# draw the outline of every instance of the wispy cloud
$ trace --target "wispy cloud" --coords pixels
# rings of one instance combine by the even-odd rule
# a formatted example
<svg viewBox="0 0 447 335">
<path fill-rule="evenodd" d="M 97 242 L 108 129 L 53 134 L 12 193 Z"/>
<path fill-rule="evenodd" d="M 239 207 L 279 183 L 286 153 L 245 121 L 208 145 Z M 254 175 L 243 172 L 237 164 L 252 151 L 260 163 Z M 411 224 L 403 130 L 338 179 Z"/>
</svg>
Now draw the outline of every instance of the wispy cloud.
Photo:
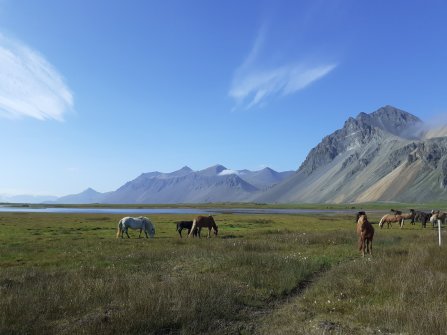
<svg viewBox="0 0 447 335">
<path fill-rule="evenodd" d="M 73 94 L 64 82 L 63 78 L 57 71 L 42 55 L 23 44 L 17 41 L 0 34 L 0 116 L 11 118 L 32 117 L 40 120 L 51 119 L 62 121 L 65 113 L 73 108 Z"/>
<path fill-rule="evenodd" d="M 260 57 L 262 44 L 264 40 L 264 33 L 263 29 L 256 39 L 250 52 L 240 67 L 235 72 L 229 92 L 229 96 L 234 99 L 237 108 L 249 109 L 267 102 L 268 98 L 289 95 L 301 90 L 330 73 L 338 65 L 331 63 L 316 64 L 314 63 L 310 64 L 303 61 L 296 61 L 287 63 L 272 67 L 264 67 L 257 64 Z"/>
</svg>

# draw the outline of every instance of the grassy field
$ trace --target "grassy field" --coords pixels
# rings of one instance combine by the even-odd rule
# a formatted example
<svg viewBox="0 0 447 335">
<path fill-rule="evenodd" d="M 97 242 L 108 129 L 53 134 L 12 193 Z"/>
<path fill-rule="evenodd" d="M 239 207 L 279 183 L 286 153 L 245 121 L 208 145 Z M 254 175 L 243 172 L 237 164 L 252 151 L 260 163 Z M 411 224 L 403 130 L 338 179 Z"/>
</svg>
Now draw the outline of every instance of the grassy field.
<svg viewBox="0 0 447 335">
<path fill-rule="evenodd" d="M 406 224 L 404 228 L 381 229 L 375 224 L 374 256 L 362 258 L 358 252 L 353 217 L 348 215 L 249 215 L 223 214 L 214 216 L 219 228 L 219 237 L 209 239 L 178 239 L 174 221 L 193 218 L 177 215 L 150 215 L 156 227 L 155 239 L 137 239 L 137 232 L 130 232 L 132 239 L 115 239 L 116 227 L 120 215 L 17 213 L 1 213 L 0 220 L 0 334 L 314 334 L 447 334 L 447 247 L 438 248 L 436 230 Z M 372 221 L 378 222 L 377 214 L 370 217 Z"/>
</svg>

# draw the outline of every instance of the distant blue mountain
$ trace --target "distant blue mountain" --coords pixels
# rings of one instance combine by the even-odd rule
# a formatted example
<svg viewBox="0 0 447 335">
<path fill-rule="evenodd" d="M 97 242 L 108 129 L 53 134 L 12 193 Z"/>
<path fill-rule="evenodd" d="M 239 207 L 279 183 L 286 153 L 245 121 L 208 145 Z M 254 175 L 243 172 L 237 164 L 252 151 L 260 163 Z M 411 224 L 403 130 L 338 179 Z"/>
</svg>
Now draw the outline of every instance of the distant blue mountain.
<svg viewBox="0 0 447 335">
<path fill-rule="evenodd" d="M 154 172 L 144 173 L 133 180 L 128 182 L 113 192 L 101 193 L 89 188 L 82 193 L 58 198 L 57 203 L 77 204 L 90 203 L 110 203 L 114 204 L 121 203 L 133 204 L 138 203 L 195 203 L 218 202 L 240 202 L 249 201 L 258 193 L 282 181 L 294 173 L 293 171 L 279 172 L 266 168 L 258 171 L 240 170 L 230 170 L 222 165 L 217 165 L 198 171 L 194 171 L 186 166 L 176 171 L 170 173 Z"/>
<path fill-rule="evenodd" d="M 89 188 L 84 191 L 78 194 L 64 196 L 59 198 L 55 201 L 56 203 L 71 204 L 83 204 L 98 203 L 102 203 L 104 199 L 109 193 L 102 193 L 98 192 L 91 188 Z"/>
</svg>

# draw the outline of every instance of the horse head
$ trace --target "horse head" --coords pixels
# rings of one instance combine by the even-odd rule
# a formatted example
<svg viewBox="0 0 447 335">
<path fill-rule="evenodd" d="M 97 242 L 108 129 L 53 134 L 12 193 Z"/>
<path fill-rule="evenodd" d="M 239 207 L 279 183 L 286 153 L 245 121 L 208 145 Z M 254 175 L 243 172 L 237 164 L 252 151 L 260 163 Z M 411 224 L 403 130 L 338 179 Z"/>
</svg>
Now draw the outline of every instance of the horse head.
<svg viewBox="0 0 447 335">
<path fill-rule="evenodd" d="M 362 215 L 366 215 L 367 214 L 363 211 L 359 211 L 356 215 L 356 219 L 355 222 L 357 223 L 359 219 Z"/>
<path fill-rule="evenodd" d="M 214 230 L 214 235 L 217 236 L 218 234 L 218 227 L 216 223 L 214 227 L 213 226 Z"/>
<path fill-rule="evenodd" d="M 155 233 L 155 228 L 152 223 L 149 222 L 149 235 L 152 239 L 154 237 Z"/>
<path fill-rule="evenodd" d="M 211 216 L 209 216 L 211 223 L 211 225 L 213 229 L 214 235 L 217 236 L 218 234 L 218 227 L 214 220 L 215 219 Z"/>
<path fill-rule="evenodd" d="M 154 237 L 155 233 L 155 228 L 151 221 L 148 218 L 144 217 L 143 218 L 145 225 L 145 230 L 149 235 L 152 239 Z"/>
</svg>

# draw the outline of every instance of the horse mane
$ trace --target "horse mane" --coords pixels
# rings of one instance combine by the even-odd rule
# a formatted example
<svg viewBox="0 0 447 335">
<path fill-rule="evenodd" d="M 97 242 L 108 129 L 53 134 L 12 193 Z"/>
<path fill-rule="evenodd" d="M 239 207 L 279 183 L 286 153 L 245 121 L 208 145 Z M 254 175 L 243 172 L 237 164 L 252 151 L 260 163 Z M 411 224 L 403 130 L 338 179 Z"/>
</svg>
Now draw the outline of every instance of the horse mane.
<svg viewBox="0 0 447 335">
<path fill-rule="evenodd" d="M 396 215 L 401 215 L 402 213 L 402 211 L 398 210 L 390 209 L 390 211 L 394 213 Z"/>
</svg>

